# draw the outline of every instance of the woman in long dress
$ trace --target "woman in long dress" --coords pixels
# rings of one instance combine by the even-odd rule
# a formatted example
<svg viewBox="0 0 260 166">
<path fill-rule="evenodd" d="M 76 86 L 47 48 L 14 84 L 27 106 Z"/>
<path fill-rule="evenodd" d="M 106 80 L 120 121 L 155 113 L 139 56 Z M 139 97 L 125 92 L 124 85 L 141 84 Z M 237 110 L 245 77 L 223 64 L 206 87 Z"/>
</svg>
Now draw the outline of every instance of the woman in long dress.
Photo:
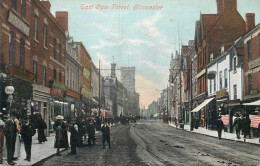
<svg viewBox="0 0 260 166">
<path fill-rule="evenodd" d="M 39 143 L 41 143 L 47 141 L 44 131 L 46 128 L 47 130 L 47 126 L 43 119 L 39 119 L 38 128 L 38 139 Z"/>
<path fill-rule="evenodd" d="M 21 128 L 18 117 L 17 115 L 14 120 L 14 121 L 16 124 L 17 131 L 16 135 L 15 150 L 14 154 L 14 158 L 17 158 L 17 160 L 20 156 L 21 140 L 20 142 L 21 137 L 20 132 L 21 132 Z"/>
</svg>

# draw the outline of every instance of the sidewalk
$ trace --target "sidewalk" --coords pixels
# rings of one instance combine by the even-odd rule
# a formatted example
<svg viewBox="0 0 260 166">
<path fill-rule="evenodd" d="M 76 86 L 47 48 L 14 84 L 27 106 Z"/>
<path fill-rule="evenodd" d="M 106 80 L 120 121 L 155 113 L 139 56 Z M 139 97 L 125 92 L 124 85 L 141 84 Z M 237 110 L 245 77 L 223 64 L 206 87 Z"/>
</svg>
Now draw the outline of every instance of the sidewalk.
<svg viewBox="0 0 260 166">
<path fill-rule="evenodd" d="M 209 136 L 218 138 L 218 135 L 216 130 L 211 130 L 205 129 L 207 128 L 200 127 L 197 129 L 193 129 L 193 131 L 190 131 L 190 126 L 188 125 L 184 125 L 184 130 L 191 132 L 197 133 Z M 224 139 L 236 141 L 244 142 L 244 139 L 242 134 L 240 139 L 238 139 L 236 138 L 236 134 L 234 133 L 232 133 L 222 132 L 222 139 Z M 256 138 L 248 139 L 247 137 L 246 142 L 249 143 L 256 144 L 260 144 L 260 138 Z M 176 128 L 177 127 L 173 124 L 167 124 L 169 125 Z M 179 126 L 178 129 L 181 129 Z"/>
</svg>

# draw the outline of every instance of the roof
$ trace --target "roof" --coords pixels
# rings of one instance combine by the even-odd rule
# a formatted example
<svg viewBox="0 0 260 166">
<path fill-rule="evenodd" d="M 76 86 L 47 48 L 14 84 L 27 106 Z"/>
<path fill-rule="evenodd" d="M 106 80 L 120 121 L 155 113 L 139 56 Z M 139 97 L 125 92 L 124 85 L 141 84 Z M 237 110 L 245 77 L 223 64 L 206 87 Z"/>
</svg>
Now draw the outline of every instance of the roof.
<svg viewBox="0 0 260 166">
<path fill-rule="evenodd" d="M 218 14 L 201 14 L 202 26 L 204 34 L 208 32 L 210 29 L 216 22 L 219 16 Z"/>
</svg>

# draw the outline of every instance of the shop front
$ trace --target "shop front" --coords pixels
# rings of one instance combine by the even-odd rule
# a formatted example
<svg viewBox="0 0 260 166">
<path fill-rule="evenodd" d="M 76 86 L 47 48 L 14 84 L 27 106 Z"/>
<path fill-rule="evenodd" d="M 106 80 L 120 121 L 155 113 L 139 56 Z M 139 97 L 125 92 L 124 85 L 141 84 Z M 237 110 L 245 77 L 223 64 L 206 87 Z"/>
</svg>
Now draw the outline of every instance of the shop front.
<svg viewBox="0 0 260 166">
<path fill-rule="evenodd" d="M 64 113 L 68 112 L 68 104 L 65 99 L 66 95 L 67 86 L 64 85 L 60 83 L 51 81 L 50 86 L 50 94 L 51 96 L 49 104 L 50 110 L 49 122 L 50 126 L 49 129 L 52 133 L 53 129 L 53 126 L 56 119 L 56 116 L 60 115 L 64 116 Z"/>
<path fill-rule="evenodd" d="M 68 89 L 66 93 L 65 101 L 68 103 L 68 108 L 67 112 L 64 112 L 64 117 L 67 117 L 69 121 L 73 118 L 77 117 L 80 113 L 79 114 L 80 110 L 82 113 L 82 105 L 81 98 L 80 94 L 76 92 L 69 89 Z"/>
<path fill-rule="evenodd" d="M 91 108 L 93 107 L 92 104 L 93 100 L 92 102 L 92 95 L 91 90 L 87 88 L 84 86 L 83 85 L 81 90 L 82 100 L 82 109 L 86 116 L 91 116 Z"/>
</svg>

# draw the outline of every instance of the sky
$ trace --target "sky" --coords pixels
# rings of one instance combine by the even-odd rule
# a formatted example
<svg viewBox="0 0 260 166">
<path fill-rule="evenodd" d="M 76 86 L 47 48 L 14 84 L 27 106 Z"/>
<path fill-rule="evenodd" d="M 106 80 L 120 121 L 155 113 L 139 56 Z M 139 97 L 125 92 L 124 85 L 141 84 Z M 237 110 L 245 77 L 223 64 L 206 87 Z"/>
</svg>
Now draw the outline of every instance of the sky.
<svg viewBox="0 0 260 166">
<path fill-rule="evenodd" d="M 155 100 L 156 102 L 160 95 L 160 91 L 167 87 L 171 55 L 174 51 L 179 50 L 179 44 L 187 45 L 189 40 L 194 40 L 195 22 L 199 19 L 200 13 L 205 14 L 215 14 L 217 11 L 216 0 L 49 0 L 51 4 L 51 11 L 55 17 L 55 11 L 68 11 L 69 17 L 69 34 L 78 42 L 82 42 L 92 58 L 92 62 L 98 67 L 99 58 L 101 62 L 101 69 L 110 69 L 110 65 L 113 61 L 117 64 L 117 68 L 124 67 L 130 67 L 134 66 L 136 69 L 136 90 L 140 95 L 140 107 L 146 107 Z M 255 13 L 256 25 L 260 20 L 260 0 L 237 0 L 238 6 L 238 11 L 245 20 L 245 13 Z M 136 4 L 143 6 L 162 6 L 161 10 L 134 10 L 133 8 Z M 129 10 L 110 9 L 113 4 L 124 6 L 129 6 Z M 93 5 L 93 9 L 82 9 L 83 5 L 85 7 Z M 103 9 L 95 9 L 100 3 Z M 103 73 L 104 77 L 109 73 Z M 110 7 L 105 10 L 106 6 Z"/>
</svg>

